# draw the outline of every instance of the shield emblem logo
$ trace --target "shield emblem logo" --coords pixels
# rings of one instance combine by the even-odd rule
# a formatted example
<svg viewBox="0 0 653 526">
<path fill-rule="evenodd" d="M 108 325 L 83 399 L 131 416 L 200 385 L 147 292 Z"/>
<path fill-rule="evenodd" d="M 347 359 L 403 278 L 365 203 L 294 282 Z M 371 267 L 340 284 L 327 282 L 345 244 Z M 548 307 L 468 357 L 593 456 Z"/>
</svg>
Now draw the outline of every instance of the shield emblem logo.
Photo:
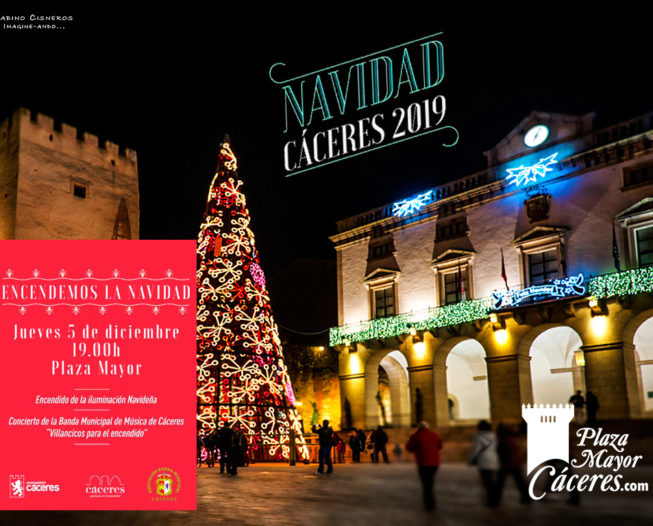
<svg viewBox="0 0 653 526">
<path fill-rule="evenodd" d="M 172 494 L 172 480 L 169 475 L 165 474 L 160 476 L 156 479 L 157 493 L 162 496 L 166 496 Z"/>
</svg>

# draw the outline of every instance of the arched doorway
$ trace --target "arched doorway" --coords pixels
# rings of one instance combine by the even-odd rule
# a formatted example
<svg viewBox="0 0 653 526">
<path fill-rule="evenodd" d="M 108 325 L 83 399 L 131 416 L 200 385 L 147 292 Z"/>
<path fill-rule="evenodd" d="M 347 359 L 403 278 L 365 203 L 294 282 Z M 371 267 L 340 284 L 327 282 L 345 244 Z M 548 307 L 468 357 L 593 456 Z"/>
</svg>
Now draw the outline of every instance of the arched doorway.
<svg viewBox="0 0 653 526">
<path fill-rule="evenodd" d="M 389 425 L 397 427 L 410 426 L 411 412 L 408 364 L 405 356 L 400 351 L 395 350 L 391 351 L 379 351 L 367 361 L 365 377 L 366 385 L 366 423 L 369 428 L 373 428 L 379 425 Z"/>
<path fill-rule="evenodd" d="M 644 416 L 653 417 L 653 316 L 642 323 L 634 334 L 635 355 L 635 367 Z"/>
<path fill-rule="evenodd" d="M 449 418 L 454 422 L 485 419 L 490 419 L 490 406 L 486 365 L 484 348 L 477 340 L 467 339 L 456 344 L 447 355 L 446 362 L 447 396 L 448 400 Z"/>
<path fill-rule="evenodd" d="M 585 396 L 585 385 L 582 361 L 578 356 L 582 342 L 580 336 L 573 329 L 563 326 L 557 326 L 548 329 L 535 338 L 530 347 L 529 354 L 531 358 L 530 367 L 534 403 L 538 404 L 555 403 L 567 403 L 570 397 L 576 390 L 581 390 Z"/>
</svg>

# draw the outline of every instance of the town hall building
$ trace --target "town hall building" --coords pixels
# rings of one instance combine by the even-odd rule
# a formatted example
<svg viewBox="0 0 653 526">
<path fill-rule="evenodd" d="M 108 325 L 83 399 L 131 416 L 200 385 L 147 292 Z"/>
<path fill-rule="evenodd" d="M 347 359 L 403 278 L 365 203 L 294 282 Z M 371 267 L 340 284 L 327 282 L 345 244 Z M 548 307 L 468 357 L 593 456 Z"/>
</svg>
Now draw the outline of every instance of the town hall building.
<svg viewBox="0 0 653 526">
<path fill-rule="evenodd" d="M 337 252 L 339 326 L 331 329 L 330 344 L 338 350 L 343 422 L 367 428 L 383 424 L 409 427 L 423 418 L 438 426 L 471 423 L 480 419 L 519 421 L 522 403 L 566 403 L 575 391 L 594 393 L 600 401 L 599 419 L 651 418 L 653 409 L 653 113 L 598 130 L 594 114 L 577 116 L 535 111 L 528 115 L 486 155 L 487 169 L 337 222 L 337 233 L 331 237 Z"/>
</svg>

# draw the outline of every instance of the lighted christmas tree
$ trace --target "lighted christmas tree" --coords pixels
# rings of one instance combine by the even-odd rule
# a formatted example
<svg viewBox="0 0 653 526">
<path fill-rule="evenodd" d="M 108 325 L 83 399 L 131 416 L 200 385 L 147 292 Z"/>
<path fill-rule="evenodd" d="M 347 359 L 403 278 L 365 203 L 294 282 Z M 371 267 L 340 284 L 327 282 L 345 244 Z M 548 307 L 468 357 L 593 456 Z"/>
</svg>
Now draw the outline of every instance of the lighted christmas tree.
<svg viewBox="0 0 653 526">
<path fill-rule="evenodd" d="M 217 170 L 210 187 L 204 219 L 198 238 L 198 268 L 197 275 L 198 297 L 197 325 L 198 395 L 198 432 L 204 436 L 221 427 L 239 427 L 246 435 L 253 454 L 260 459 L 290 458 L 290 431 L 294 430 L 298 459 L 308 459 L 308 453 L 302 433 L 301 423 L 295 408 L 295 399 L 283 355 L 277 327 L 273 318 L 264 275 L 260 265 L 245 199 L 237 173 L 237 161 L 230 148 L 229 140 L 226 136 L 220 148 Z"/>
</svg>

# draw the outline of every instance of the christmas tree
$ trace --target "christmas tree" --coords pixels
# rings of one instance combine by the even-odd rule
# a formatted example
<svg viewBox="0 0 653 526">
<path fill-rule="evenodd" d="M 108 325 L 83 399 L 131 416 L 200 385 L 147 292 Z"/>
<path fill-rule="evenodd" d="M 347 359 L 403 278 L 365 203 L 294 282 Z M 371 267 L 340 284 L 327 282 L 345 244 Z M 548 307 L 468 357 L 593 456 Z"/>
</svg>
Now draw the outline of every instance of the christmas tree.
<svg viewBox="0 0 653 526">
<path fill-rule="evenodd" d="M 252 456 L 261 459 L 290 458 L 290 434 L 294 431 L 297 459 L 308 459 L 308 453 L 302 433 L 302 426 L 295 408 L 295 399 L 283 355 L 277 327 L 273 318 L 264 276 L 256 249 L 245 199 L 237 173 L 237 161 L 230 147 L 229 140 L 226 136 L 220 148 L 217 169 L 210 188 L 204 218 L 198 238 L 198 268 L 197 275 L 198 297 L 197 326 L 198 394 L 198 432 L 204 436 L 221 427 L 240 428 L 247 437 Z"/>
</svg>

